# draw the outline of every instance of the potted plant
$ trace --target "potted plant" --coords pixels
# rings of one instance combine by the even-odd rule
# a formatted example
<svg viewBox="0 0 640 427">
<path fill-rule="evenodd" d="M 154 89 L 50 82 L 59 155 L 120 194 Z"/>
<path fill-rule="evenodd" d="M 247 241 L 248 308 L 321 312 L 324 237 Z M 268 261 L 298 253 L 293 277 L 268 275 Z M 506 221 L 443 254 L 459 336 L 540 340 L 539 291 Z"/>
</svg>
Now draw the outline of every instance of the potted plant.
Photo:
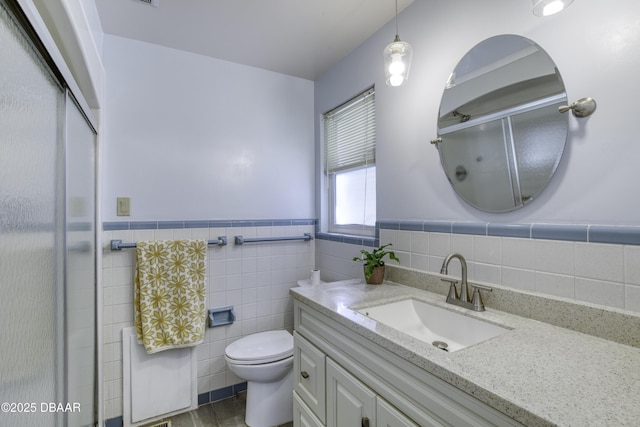
<svg viewBox="0 0 640 427">
<path fill-rule="evenodd" d="M 384 278 L 385 267 L 384 256 L 389 255 L 389 258 L 398 262 L 400 261 L 393 251 L 388 251 L 384 249 L 393 245 L 390 243 L 373 249 L 371 252 L 364 249 L 360 251 L 362 255 L 359 257 L 354 257 L 353 261 L 364 261 L 364 271 L 365 279 L 368 284 L 381 284 Z"/>
</svg>

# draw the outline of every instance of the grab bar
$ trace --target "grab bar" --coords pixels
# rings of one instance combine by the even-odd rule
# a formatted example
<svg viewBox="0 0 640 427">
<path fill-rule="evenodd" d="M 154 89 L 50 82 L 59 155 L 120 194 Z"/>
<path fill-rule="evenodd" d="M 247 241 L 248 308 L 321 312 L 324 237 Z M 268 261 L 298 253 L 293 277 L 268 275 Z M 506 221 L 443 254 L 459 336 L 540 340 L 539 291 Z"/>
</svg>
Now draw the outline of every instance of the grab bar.
<svg viewBox="0 0 640 427">
<path fill-rule="evenodd" d="M 242 236 L 235 236 L 235 245 L 243 245 L 244 243 L 263 242 L 283 241 L 300 240 L 309 241 L 314 239 L 310 233 L 303 233 L 305 234 L 302 236 L 272 237 L 256 238 L 245 238 Z"/>
<path fill-rule="evenodd" d="M 136 243 L 123 243 L 122 240 L 111 240 L 111 245 L 110 247 L 112 251 L 119 251 L 123 249 L 136 248 Z M 227 236 L 219 236 L 217 240 L 208 240 L 206 244 L 211 245 L 223 246 L 227 245 Z"/>
</svg>

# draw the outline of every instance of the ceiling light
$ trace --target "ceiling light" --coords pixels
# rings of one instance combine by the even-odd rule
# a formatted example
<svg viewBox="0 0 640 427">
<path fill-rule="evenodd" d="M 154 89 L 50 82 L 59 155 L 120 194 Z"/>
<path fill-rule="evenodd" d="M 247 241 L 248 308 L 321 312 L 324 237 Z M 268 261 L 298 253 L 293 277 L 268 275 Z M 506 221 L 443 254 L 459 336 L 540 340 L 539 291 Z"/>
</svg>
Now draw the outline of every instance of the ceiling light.
<svg viewBox="0 0 640 427">
<path fill-rule="evenodd" d="M 537 16 L 543 16 L 541 17 L 552 15 L 561 11 L 568 7 L 574 0 L 532 0 L 533 8 L 533 13 Z"/>
<path fill-rule="evenodd" d="M 395 15 L 396 25 L 396 35 L 394 41 L 384 49 L 385 74 L 386 78 L 386 84 L 390 86 L 400 86 L 405 84 L 408 78 L 413 51 L 411 45 L 400 40 L 398 33 L 397 14 L 397 0 L 396 1 L 396 11 Z"/>
</svg>

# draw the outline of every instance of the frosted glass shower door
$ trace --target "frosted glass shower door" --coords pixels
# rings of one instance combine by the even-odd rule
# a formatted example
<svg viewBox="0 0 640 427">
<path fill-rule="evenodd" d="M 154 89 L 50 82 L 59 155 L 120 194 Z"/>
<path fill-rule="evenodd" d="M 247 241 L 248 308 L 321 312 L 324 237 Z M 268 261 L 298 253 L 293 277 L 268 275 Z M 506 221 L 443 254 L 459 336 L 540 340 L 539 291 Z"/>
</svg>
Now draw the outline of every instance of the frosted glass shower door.
<svg viewBox="0 0 640 427">
<path fill-rule="evenodd" d="M 60 426 L 62 421 L 56 413 L 40 410 L 43 402 L 58 402 L 61 380 L 61 340 L 59 327 L 63 323 L 62 310 L 63 257 L 60 250 L 64 242 L 61 202 L 63 196 L 58 184 L 62 165 L 60 134 L 62 116 L 59 111 L 64 104 L 64 92 L 4 6 L 4 2 L 0 2 L 0 109 L 0 321 L 2 326 L 0 350 L 0 401 L 15 405 L 0 413 L 0 425 L 16 427 Z M 25 408 L 24 403 L 35 406 Z"/>
<path fill-rule="evenodd" d="M 60 427 L 93 426 L 95 422 L 96 354 L 96 134 L 66 87 L 67 83 L 52 70 L 56 66 L 43 59 L 49 55 L 31 42 L 21 11 L 14 1 L 0 0 L 0 159 L 0 340 L 0 426 L 23 427 L 45 426 Z"/>
<path fill-rule="evenodd" d="M 69 427 L 93 426 L 95 407 L 94 399 L 96 364 L 95 344 L 96 328 L 96 271 L 95 186 L 95 154 L 96 138 L 93 129 L 87 122 L 72 98 L 68 94 L 66 105 L 65 145 L 66 157 L 66 289 L 65 296 L 66 310 L 66 396 L 65 401 L 76 405 L 80 410 L 67 413 Z"/>
</svg>

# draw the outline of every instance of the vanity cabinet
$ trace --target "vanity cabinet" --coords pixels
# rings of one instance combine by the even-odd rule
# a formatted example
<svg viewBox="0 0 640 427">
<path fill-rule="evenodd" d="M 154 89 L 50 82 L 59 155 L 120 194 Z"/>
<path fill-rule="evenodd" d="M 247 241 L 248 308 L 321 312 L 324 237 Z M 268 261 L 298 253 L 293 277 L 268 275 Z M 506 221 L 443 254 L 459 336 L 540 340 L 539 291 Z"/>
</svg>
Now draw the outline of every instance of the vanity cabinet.
<svg viewBox="0 0 640 427">
<path fill-rule="evenodd" d="M 325 363 L 326 355 L 305 339 L 300 336 L 297 332 L 294 332 L 294 388 L 295 392 L 301 401 L 303 401 L 318 419 L 323 426 L 326 422 L 326 399 L 325 390 L 326 386 L 325 371 Z"/>
<path fill-rule="evenodd" d="M 298 334 L 294 332 L 295 342 L 294 370 L 296 377 L 294 400 L 294 426 L 307 427 L 325 426 L 330 427 L 353 426 L 417 427 L 418 425 L 402 414 L 363 383 Z"/>
<path fill-rule="evenodd" d="M 325 427 L 323 425 L 309 408 L 302 400 L 298 394 L 294 391 L 293 408 L 293 426 L 296 427 Z"/>
<path fill-rule="evenodd" d="M 399 427 L 422 426 L 521 426 L 521 424 L 366 338 L 352 331 L 344 325 L 299 300 L 294 300 L 294 427 L 303 426 L 351 427 L 372 426 Z"/>
<path fill-rule="evenodd" d="M 349 373 L 332 360 L 327 358 L 327 427 L 334 427 L 346 426 L 379 427 L 419 427 L 415 423 L 375 393 L 363 383 Z"/>
</svg>

